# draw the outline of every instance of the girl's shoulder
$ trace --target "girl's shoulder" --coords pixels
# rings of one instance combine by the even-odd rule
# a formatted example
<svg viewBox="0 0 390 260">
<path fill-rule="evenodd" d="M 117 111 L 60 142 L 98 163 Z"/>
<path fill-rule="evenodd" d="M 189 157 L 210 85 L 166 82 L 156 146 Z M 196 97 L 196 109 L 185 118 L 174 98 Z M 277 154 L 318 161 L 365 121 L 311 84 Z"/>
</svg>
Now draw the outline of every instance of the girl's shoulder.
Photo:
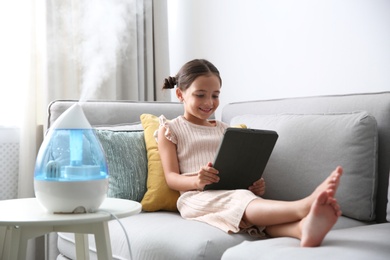
<svg viewBox="0 0 390 260">
<path fill-rule="evenodd" d="M 223 128 L 227 128 L 230 126 L 228 124 L 222 121 L 217 120 L 213 120 L 216 122 L 216 126 L 218 126 Z"/>
<path fill-rule="evenodd" d="M 162 116 L 159 116 L 159 129 L 163 128 L 164 130 L 165 128 L 164 135 L 165 137 L 172 142 L 176 144 L 177 144 L 176 129 L 177 129 L 178 121 L 180 121 L 180 116 L 176 118 L 172 119 L 167 119 L 164 115 L 160 115 Z"/>
<path fill-rule="evenodd" d="M 208 121 L 213 124 L 216 127 L 214 128 L 221 129 L 225 129 L 229 127 L 230 126 L 226 123 L 215 119 L 211 120 Z"/>
<path fill-rule="evenodd" d="M 163 115 L 159 116 L 160 126 L 164 126 L 167 128 L 171 128 L 176 129 L 180 128 L 181 129 L 186 128 L 196 130 L 210 130 L 213 128 L 220 129 L 220 128 L 224 129 L 230 126 L 224 122 L 214 119 L 208 121 L 213 124 L 215 127 L 205 126 L 194 124 L 188 121 L 181 115 L 177 117 L 172 119 L 168 119 Z"/>
<path fill-rule="evenodd" d="M 181 120 L 181 116 L 179 116 L 175 118 L 171 119 L 167 119 L 164 115 L 160 115 L 159 117 L 159 121 L 160 125 L 164 125 L 164 126 L 172 124 L 172 123 L 177 124 L 177 122 Z"/>
</svg>

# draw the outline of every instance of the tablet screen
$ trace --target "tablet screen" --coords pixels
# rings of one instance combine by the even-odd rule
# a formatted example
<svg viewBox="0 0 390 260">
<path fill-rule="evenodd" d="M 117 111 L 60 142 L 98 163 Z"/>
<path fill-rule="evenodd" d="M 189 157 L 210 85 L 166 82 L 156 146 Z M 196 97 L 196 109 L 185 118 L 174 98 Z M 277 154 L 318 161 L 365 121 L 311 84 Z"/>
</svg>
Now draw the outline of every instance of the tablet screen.
<svg viewBox="0 0 390 260">
<path fill-rule="evenodd" d="M 256 181 L 260 179 L 267 164 L 272 152 L 278 138 L 278 135 L 275 131 L 269 130 L 249 129 L 235 128 L 227 128 L 219 148 L 213 165 L 219 172 L 220 182 L 211 184 L 205 186 L 205 190 L 216 189 L 222 190 L 243 189 L 247 189 Z"/>
</svg>

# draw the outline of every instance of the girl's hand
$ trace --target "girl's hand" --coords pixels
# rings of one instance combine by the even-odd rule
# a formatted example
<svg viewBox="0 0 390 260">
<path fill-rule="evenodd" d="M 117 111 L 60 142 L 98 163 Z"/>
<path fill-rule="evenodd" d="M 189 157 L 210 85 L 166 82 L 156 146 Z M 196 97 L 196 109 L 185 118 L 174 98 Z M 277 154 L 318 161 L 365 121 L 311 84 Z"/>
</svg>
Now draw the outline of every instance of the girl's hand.
<svg viewBox="0 0 390 260">
<path fill-rule="evenodd" d="M 265 191 L 265 182 L 263 178 L 262 178 L 257 181 L 253 183 L 253 185 L 248 188 L 251 191 L 256 195 L 260 196 L 264 195 Z"/>
<path fill-rule="evenodd" d="M 212 167 L 212 163 L 210 161 L 207 165 L 202 167 L 199 171 L 197 176 L 198 176 L 196 185 L 198 189 L 199 190 L 203 190 L 205 186 L 209 184 L 218 182 L 220 178 L 216 175 L 219 173 L 216 169 Z"/>
</svg>

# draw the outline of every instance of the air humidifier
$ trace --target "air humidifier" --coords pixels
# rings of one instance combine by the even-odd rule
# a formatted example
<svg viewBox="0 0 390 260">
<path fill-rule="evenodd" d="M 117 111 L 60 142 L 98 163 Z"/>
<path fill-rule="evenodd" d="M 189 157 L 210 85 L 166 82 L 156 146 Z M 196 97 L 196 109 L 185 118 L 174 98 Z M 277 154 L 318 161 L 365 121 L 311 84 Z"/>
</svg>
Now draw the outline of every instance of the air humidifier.
<svg viewBox="0 0 390 260">
<path fill-rule="evenodd" d="M 94 212 L 99 208 L 106 196 L 108 188 L 108 169 L 106 159 L 101 145 L 94 131 L 88 121 L 80 105 L 76 103 L 63 113 L 55 122 L 49 130 L 39 150 L 35 166 L 34 181 L 35 196 L 41 205 L 50 213 L 77 213 Z"/>
</svg>

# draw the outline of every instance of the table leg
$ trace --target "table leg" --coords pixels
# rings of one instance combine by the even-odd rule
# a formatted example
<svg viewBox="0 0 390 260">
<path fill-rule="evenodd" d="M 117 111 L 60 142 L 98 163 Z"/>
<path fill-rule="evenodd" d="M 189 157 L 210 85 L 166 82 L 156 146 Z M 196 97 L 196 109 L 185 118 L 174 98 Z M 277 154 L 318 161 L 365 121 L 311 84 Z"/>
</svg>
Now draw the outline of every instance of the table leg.
<svg viewBox="0 0 390 260">
<path fill-rule="evenodd" d="M 100 260 L 112 260 L 112 254 L 111 243 L 109 234 L 108 221 L 103 221 L 101 222 L 93 223 L 77 225 L 57 226 L 54 228 L 56 232 L 68 232 L 75 233 L 75 238 L 77 259 L 89 259 L 89 251 L 88 234 L 93 234 L 95 238 L 95 241 L 97 253 L 97 258 Z"/>
<path fill-rule="evenodd" d="M 109 234 L 108 223 L 107 221 L 103 221 L 105 222 L 97 223 L 95 225 L 94 232 L 97 251 L 97 255 L 99 260 L 108 260 L 112 259 L 112 254 L 111 243 Z"/>
<path fill-rule="evenodd" d="M 27 243 L 28 239 L 23 239 L 22 235 L 22 231 L 20 227 L 9 227 L 10 235 L 10 239 L 11 243 L 10 244 L 9 254 L 8 258 L 13 260 L 15 259 L 24 260 L 26 259 L 26 255 Z"/>
<path fill-rule="evenodd" d="M 7 259 L 16 260 L 14 259 L 22 260 L 26 260 L 28 240 L 36 237 L 41 236 L 52 231 L 54 227 L 50 226 L 38 226 L 34 227 L 22 226 L 12 226 L 8 227 L 10 238 L 9 254 Z"/>
<path fill-rule="evenodd" d="M 6 231 L 7 227 L 5 226 L 1 226 L 0 229 L 0 258 L 3 259 L 3 249 L 5 248 L 5 244 L 6 240 L 5 241 L 6 235 Z"/>
<path fill-rule="evenodd" d="M 76 259 L 80 259 L 89 260 L 89 249 L 88 234 L 84 234 L 76 233 L 75 236 L 76 254 Z"/>
</svg>

